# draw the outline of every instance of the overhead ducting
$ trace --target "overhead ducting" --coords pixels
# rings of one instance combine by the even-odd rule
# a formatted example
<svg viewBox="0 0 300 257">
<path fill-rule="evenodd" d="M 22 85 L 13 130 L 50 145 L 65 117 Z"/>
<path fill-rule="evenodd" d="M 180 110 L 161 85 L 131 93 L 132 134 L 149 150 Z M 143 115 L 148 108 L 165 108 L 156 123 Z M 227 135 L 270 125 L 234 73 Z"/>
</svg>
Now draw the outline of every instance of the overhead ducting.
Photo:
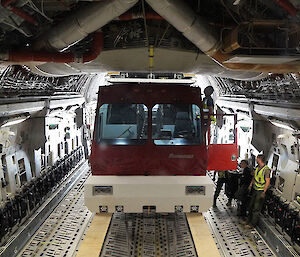
<svg viewBox="0 0 300 257">
<path fill-rule="evenodd" d="M 231 53 L 225 53 L 222 48 L 222 43 L 219 37 L 218 31 L 212 27 L 205 21 L 198 16 L 184 1 L 178 0 L 146 0 L 149 5 L 160 15 L 171 24 L 203 52 L 225 68 L 232 70 L 240 70 L 256 72 L 273 72 L 277 73 L 294 72 L 298 72 L 300 69 L 300 65 L 290 62 L 289 55 L 280 57 L 287 57 L 287 58 L 279 60 L 277 55 L 275 56 L 270 56 L 264 60 L 259 56 L 251 55 L 251 62 L 247 62 L 244 55 L 241 62 L 237 61 Z M 296 62 L 300 60 L 300 56 L 295 58 Z"/>
<path fill-rule="evenodd" d="M 274 0 L 275 3 L 281 7 L 286 11 L 292 16 L 296 16 L 296 15 L 298 12 L 297 8 L 290 2 L 287 0 Z"/>
<path fill-rule="evenodd" d="M 183 35 L 193 43 L 203 52 L 211 57 L 216 61 L 221 63 L 228 58 L 227 55 L 223 55 L 221 51 L 221 43 L 219 40 L 218 31 L 212 27 L 205 21 L 198 16 L 187 4 L 180 0 L 146 0 L 149 5 L 160 15 L 165 19 L 179 31 L 183 33 Z"/>
<path fill-rule="evenodd" d="M 197 46 L 200 50 L 209 55 L 213 55 L 220 47 L 217 31 L 210 26 L 195 13 L 187 4 L 182 1 L 178 0 L 146 0 L 149 5 L 161 16 L 165 19 L 179 31 L 183 33 L 183 35 Z"/>
<path fill-rule="evenodd" d="M 77 12 L 64 20 L 59 24 L 51 29 L 46 35 L 36 42 L 35 47 L 38 49 L 50 48 L 51 49 L 62 50 L 67 48 L 81 40 L 90 34 L 96 31 L 105 25 L 112 20 L 118 17 L 136 4 L 139 0 L 106 0 L 104 1 L 91 3 L 77 11 Z"/>
<path fill-rule="evenodd" d="M 71 53 L 58 52 L 71 46 L 102 27 L 110 21 L 119 16 L 135 5 L 138 0 L 108 0 L 100 2 L 91 3 L 71 16 L 67 18 L 61 23 L 54 27 L 44 36 L 35 43 L 33 51 L 29 49 L 19 50 L 15 50 L 0 53 L 0 60 L 8 61 L 13 63 L 18 62 L 42 62 L 65 63 L 84 63 L 94 60 L 101 53 L 103 45 L 103 37 L 102 33 L 95 33 L 92 46 L 88 52 L 78 56 L 78 55 Z"/>
</svg>

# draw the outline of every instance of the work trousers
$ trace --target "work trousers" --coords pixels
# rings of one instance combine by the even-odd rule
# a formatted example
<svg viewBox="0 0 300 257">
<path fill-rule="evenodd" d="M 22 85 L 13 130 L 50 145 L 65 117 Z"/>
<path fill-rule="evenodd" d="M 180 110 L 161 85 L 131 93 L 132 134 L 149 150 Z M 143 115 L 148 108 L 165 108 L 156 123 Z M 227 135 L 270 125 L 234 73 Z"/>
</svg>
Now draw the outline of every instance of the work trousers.
<svg viewBox="0 0 300 257">
<path fill-rule="evenodd" d="M 239 189 L 236 194 L 236 197 L 238 201 L 238 212 L 240 216 L 246 216 L 248 204 L 250 201 L 250 197 L 248 195 L 249 191 L 248 190 L 248 186 L 246 183 L 245 185 L 241 185 Z"/>
<path fill-rule="evenodd" d="M 264 202 L 265 198 L 263 197 L 261 197 L 261 195 L 263 191 L 253 190 L 252 189 L 252 194 L 249 206 L 249 210 L 248 223 L 254 226 L 256 226 L 258 222 L 259 215 L 263 207 Z"/>
<path fill-rule="evenodd" d="M 227 178 L 218 178 L 216 187 L 214 195 L 214 203 L 216 203 L 216 201 L 224 184 L 227 182 Z"/>
<path fill-rule="evenodd" d="M 229 172 L 226 185 L 225 192 L 230 201 L 235 198 L 235 195 L 238 189 L 238 176 L 234 174 L 230 174 Z"/>
</svg>

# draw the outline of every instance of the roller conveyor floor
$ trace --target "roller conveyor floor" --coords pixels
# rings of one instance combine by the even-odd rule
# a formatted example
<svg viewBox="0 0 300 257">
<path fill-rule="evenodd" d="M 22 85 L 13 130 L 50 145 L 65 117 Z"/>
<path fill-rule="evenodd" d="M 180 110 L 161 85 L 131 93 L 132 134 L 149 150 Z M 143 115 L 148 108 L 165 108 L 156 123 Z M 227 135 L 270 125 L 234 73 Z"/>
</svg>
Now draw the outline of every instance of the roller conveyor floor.
<svg viewBox="0 0 300 257">
<path fill-rule="evenodd" d="M 120 256 L 143 256 L 147 257 L 164 256 L 187 256 L 192 257 L 197 256 L 195 248 L 185 214 L 164 214 L 154 213 L 132 214 L 120 214 L 116 213 L 113 217 L 100 255 L 101 257 Z"/>
<path fill-rule="evenodd" d="M 115 256 L 143 256 L 147 257 L 158 256 L 239 256 L 247 257 L 266 256 L 276 256 L 256 230 L 248 230 L 244 229 L 239 220 L 231 210 L 221 204 L 218 209 L 212 209 L 204 215 L 206 222 L 200 214 L 154 214 L 119 214 L 117 213 L 113 215 L 110 222 L 106 220 L 106 228 L 108 228 L 105 238 L 101 239 L 103 243 L 102 247 L 98 247 L 98 252 L 93 252 L 90 248 L 84 246 L 85 241 L 81 244 L 90 252 L 89 257 L 96 256 L 106 257 Z M 87 235 L 88 238 L 83 239 L 89 241 L 99 232 L 94 229 L 94 234 Z M 81 248 L 79 248 L 80 257 L 85 255 L 85 251 L 80 252 Z M 210 228 L 206 224 L 208 223 Z"/>
<path fill-rule="evenodd" d="M 104 256 L 161 256 L 199 256 L 216 257 L 220 256 L 219 252 L 207 225 L 201 214 L 160 214 L 156 213 L 132 214 L 120 214 L 116 213 L 110 220 L 110 216 L 96 215 L 93 220 L 85 238 L 79 248 L 78 257 L 89 256 L 89 257 Z M 102 233 L 107 231 L 106 235 Z"/>
</svg>

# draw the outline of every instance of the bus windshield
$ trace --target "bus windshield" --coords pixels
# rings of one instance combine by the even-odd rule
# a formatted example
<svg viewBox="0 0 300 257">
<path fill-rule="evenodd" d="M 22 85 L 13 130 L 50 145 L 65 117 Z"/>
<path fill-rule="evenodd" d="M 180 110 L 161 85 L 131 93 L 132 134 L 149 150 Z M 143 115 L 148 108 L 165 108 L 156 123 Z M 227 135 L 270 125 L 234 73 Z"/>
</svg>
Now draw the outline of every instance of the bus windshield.
<svg viewBox="0 0 300 257">
<path fill-rule="evenodd" d="M 122 103 L 117 103 L 115 104 L 103 104 L 99 110 L 97 136 L 98 142 L 119 145 L 144 144 L 147 138 L 147 132 L 148 110 L 146 106 L 142 104 Z"/>
<path fill-rule="evenodd" d="M 156 145 L 196 145 L 202 142 L 201 124 L 200 113 L 200 109 L 197 105 L 193 104 L 156 104 L 152 110 L 152 140 L 153 138 Z"/>
</svg>

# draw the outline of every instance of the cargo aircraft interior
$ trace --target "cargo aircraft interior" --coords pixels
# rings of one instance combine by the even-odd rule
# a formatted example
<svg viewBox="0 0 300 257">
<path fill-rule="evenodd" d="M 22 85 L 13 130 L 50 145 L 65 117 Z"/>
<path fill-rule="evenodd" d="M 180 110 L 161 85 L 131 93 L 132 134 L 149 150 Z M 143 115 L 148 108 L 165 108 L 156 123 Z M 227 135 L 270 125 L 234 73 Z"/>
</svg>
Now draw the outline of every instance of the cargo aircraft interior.
<svg viewBox="0 0 300 257">
<path fill-rule="evenodd" d="M 300 0 L 0 0 L 0 257 L 47 257 L 236 257 L 300 257 Z"/>
</svg>

